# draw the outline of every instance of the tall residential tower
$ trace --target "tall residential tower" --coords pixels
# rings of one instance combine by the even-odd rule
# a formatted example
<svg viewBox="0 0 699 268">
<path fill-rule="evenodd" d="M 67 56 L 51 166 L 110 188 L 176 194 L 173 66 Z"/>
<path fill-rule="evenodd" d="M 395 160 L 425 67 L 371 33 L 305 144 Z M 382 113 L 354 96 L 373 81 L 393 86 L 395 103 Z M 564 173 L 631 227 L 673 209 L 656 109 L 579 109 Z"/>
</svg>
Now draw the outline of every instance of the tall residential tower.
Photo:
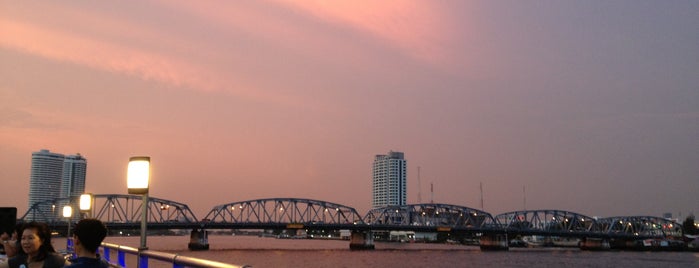
<svg viewBox="0 0 699 268">
<path fill-rule="evenodd" d="M 62 180 L 64 160 L 64 155 L 50 152 L 51 151 L 43 149 L 32 153 L 32 163 L 31 167 L 28 208 L 31 208 L 34 204 L 58 198 L 60 195 L 60 189 Z M 56 207 L 47 203 L 36 209 L 47 215 L 56 215 Z M 39 215 L 29 214 L 25 220 L 32 221 Z"/>
<path fill-rule="evenodd" d="M 28 207 L 33 211 L 29 213 L 26 220 L 53 220 L 60 219 L 61 211 L 63 206 L 69 204 L 67 201 L 54 203 L 54 200 L 60 198 L 73 198 L 76 200 L 85 190 L 87 160 L 79 154 L 66 156 L 62 154 L 53 153 L 48 150 L 43 149 L 39 151 L 32 153 L 32 164 L 31 169 Z M 32 209 L 36 205 L 38 206 Z"/>
<path fill-rule="evenodd" d="M 86 159 L 79 154 L 75 155 L 70 155 L 66 156 L 63 165 L 63 171 L 60 198 L 73 197 L 78 197 L 84 193 L 85 187 L 86 169 L 87 163 Z"/>
<path fill-rule="evenodd" d="M 403 152 L 395 152 L 391 151 L 386 155 L 376 155 L 374 160 L 372 172 L 373 182 L 373 188 L 372 208 L 399 205 L 406 205 L 407 190 L 406 162 Z"/>
</svg>

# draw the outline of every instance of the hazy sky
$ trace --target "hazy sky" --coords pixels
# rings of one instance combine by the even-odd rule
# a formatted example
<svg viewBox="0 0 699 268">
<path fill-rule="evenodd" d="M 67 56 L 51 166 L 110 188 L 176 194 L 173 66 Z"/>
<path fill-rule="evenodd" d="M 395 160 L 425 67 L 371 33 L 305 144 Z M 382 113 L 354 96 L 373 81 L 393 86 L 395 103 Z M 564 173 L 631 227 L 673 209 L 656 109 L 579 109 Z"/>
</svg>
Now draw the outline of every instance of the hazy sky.
<svg viewBox="0 0 699 268">
<path fill-rule="evenodd" d="M 258 198 L 291 197 L 324 200 L 354 207 L 363 215 L 371 206 L 371 165 L 375 155 L 402 150 L 408 161 L 408 203 L 417 203 L 419 190 L 422 202 L 434 202 L 480 208 L 479 182 L 483 184 L 484 209 L 494 214 L 523 209 L 526 186 L 526 209 L 564 209 L 592 216 L 681 214 L 699 213 L 699 1 L 293 1 L 105 1 L 4 1 L 0 1 L 0 176 L 3 185 L 0 206 L 16 206 L 22 215 L 26 210 L 32 152 L 45 149 L 64 154 L 80 153 L 88 159 L 87 191 L 97 194 L 126 194 L 126 166 L 130 156 L 149 155 L 152 159 L 151 195 L 188 204 L 200 218 L 215 205 Z M 421 186 L 417 179 L 417 166 L 421 166 Z"/>
</svg>

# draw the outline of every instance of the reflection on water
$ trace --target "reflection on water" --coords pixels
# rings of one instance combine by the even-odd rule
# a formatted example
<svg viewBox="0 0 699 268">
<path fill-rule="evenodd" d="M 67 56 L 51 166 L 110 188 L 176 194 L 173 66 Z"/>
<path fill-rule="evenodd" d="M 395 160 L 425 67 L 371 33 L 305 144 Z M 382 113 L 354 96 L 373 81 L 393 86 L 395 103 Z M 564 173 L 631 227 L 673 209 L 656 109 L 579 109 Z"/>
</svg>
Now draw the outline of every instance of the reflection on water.
<svg viewBox="0 0 699 268">
<path fill-rule="evenodd" d="M 210 235 L 209 240 L 211 251 L 191 251 L 187 250 L 188 236 L 156 236 L 148 237 L 149 249 L 240 265 L 248 264 L 254 267 L 441 267 L 559 267 L 563 266 L 582 267 L 699 267 L 699 253 L 681 252 L 583 251 L 573 248 L 540 248 L 536 249 L 516 248 L 501 252 L 482 252 L 478 247 L 458 245 L 407 243 L 376 243 L 376 250 L 362 251 L 349 251 L 349 241 L 335 240 L 290 239 L 261 238 L 253 236 L 220 236 Z M 139 243 L 139 237 L 108 237 L 104 242 L 137 247 Z M 65 239 L 56 239 L 54 243 L 57 249 L 65 247 Z M 150 267 L 172 267 L 168 264 L 151 262 Z"/>
</svg>

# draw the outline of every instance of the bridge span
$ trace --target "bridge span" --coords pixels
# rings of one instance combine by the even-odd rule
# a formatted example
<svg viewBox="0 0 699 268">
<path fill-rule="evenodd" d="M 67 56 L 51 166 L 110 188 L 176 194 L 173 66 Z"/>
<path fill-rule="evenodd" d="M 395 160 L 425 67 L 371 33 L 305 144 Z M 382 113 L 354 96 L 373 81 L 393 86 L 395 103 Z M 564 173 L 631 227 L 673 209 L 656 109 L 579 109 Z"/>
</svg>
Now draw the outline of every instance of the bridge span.
<svg viewBox="0 0 699 268">
<path fill-rule="evenodd" d="M 140 224 L 142 209 L 142 197 L 138 195 L 108 194 L 93 195 L 93 200 L 90 212 L 83 212 L 89 215 L 79 215 L 79 197 L 63 198 L 59 198 L 45 201 L 33 204 L 28 210 L 19 220 L 32 220 L 50 223 L 58 223 L 67 221 L 62 216 L 61 208 L 65 205 L 70 205 L 75 212 L 71 220 L 76 220 L 83 216 L 88 216 L 99 219 L 107 224 L 117 228 L 121 226 L 125 228 L 133 224 Z M 188 205 L 174 201 L 152 197 L 150 197 L 147 205 L 148 209 L 147 220 L 149 224 L 176 223 L 191 223 L 196 224 L 200 222 L 188 206 Z"/>
<path fill-rule="evenodd" d="M 662 218 L 645 216 L 625 217 L 614 217 L 599 219 L 573 212 L 560 210 L 528 210 L 508 212 L 494 216 L 485 211 L 457 205 L 425 203 L 372 209 L 362 216 L 353 207 L 326 201 L 296 198 L 273 198 L 239 201 L 214 206 L 200 221 L 186 204 L 170 200 L 151 197 L 148 202 L 147 225 L 149 230 L 166 229 L 192 229 L 192 237 L 206 242 L 206 230 L 224 229 L 325 230 L 348 230 L 352 232 L 350 246 L 360 248 L 373 247 L 374 232 L 407 231 L 427 233 L 440 233 L 480 237 L 481 247 L 507 248 L 512 240 L 526 236 L 559 237 L 580 239 L 584 243 L 588 241 L 603 248 L 610 241 L 622 241 L 628 243 L 645 239 L 660 239 L 683 236 L 680 224 Z M 93 196 L 93 206 L 87 215 L 102 220 L 110 230 L 140 229 L 142 200 L 140 195 L 100 194 Z M 71 205 L 77 211 L 78 198 L 63 198 L 33 204 L 19 220 L 34 220 L 46 222 L 56 230 L 65 230 L 67 221 L 59 215 L 58 208 L 64 204 Z M 70 221 L 74 222 L 82 216 L 78 215 Z"/>
<path fill-rule="evenodd" d="M 619 238 L 630 238 L 641 239 L 667 237 L 683 237 L 681 225 L 670 220 L 662 218 L 649 216 L 631 216 L 613 217 L 597 219 L 592 217 L 573 212 L 558 210 L 527 210 L 510 212 L 497 215 L 496 219 L 502 228 L 506 229 L 510 233 L 521 235 L 541 235 L 567 237 Z"/>
</svg>

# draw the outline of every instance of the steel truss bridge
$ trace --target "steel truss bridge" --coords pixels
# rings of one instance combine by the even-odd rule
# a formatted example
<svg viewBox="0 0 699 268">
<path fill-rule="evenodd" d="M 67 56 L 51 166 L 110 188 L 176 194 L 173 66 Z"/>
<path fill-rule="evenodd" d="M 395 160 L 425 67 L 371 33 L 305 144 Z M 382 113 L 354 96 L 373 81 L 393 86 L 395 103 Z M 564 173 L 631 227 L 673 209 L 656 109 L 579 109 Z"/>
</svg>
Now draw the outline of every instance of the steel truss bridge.
<svg viewBox="0 0 699 268">
<path fill-rule="evenodd" d="M 648 216 L 628 216 L 597 219 L 573 212 L 558 210 L 527 210 L 510 212 L 497 215 L 496 219 L 502 228 L 513 234 L 522 235 L 554 236 L 563 237 L 617 238 L 639 239 L 652 238 L 682 237 L 682 225 L 663 218 Z"/>
<path fill-rule="evenodd" d="M 283 198 L 270 198 L 229 203 L 216 206 L 206 215 L 204 227 L 214 229 L 228 229 L 232 228 L 239 229 L 297 229 L 306 228 L 330 230 L 337 229 L 356 229 L 360 226 L 364 226 L 361 217 L 354 208 L 330 202 L 307 199 Z"/>
<path fill-rule="evenodd" d="M 432 231 L 453 232 L 471 232 L 475 233 L 486 232 L 503 232 L 496 220 L 490 213 L 476 209 L 460 206 L 445 204 L 419 204 L 400 206 L 392 206 L 381 208 L 372 209 L 364 216 L 364 222 L 372 230 L 394 230 L 417 231 L 428 232 Z"/>
<path fill-rule="evenodd" d="M 99 219 L 105 223 L 109 229 L 115 230 L 122 229 L 139 229 L 142 215 L 142 196 L 136 195 L 101 194 L 94 196 L 90 211 L 79 211 L 79 197 L 59 198 L 33 204 L 19 220 L 24 221 L 39 221 L 48 223 L 51 227 L 66 226 L 68 220 L 62 216 L 62 210 L 65 205 L 72 206 L 73 216 L 69 219 L 74 223 L 83 216 L 87 216 Z M 147 207 L 148 205 L 147 221 L 149 229 L 180 229 L 191 228 L 199 224 L 199 220 L 186 204 L 164 199 L 149 197 Z"/>
<path fill-rule="evenodd" d="M 149 229 L 293 229 L 320 230 L 387 231 L 442 232 L 481 234 L 506 234 L 510 236 L 527 235 L 588 238 L 609 238 L 636 239 L 682 237 L 682 225 L 663 218 L 647 216 L 615 217 L 597 219 L 573 212 L 558 210 L 528 210 L 508 212 L 494 216 L 484 211 L 462 206 L 446 204 L 414 204 L 373 209 L 362 216 L 352 207 L 325 201 L 294 198 L 274 198 L 240 201 L 214 206 L 202 220 L 198 219 L 186 204 L 164 199 L 150 197 L 148 203 L 147 224 Z M 100 194 L 93 196 L 93 205 L 90 211 L 85 213 L 104 222 L 110 230 L 140 229 L 142 205 L 142 195 L 130 195 Z M 50 200 L 32 205 L 19 220 L 24 221 L 41 221 L 49 223 L 53 228 L 67 227 L 67 219 L 63 218 L 60 212 L 64 204 L 72 206 L 74 211 L 78 211 L 78 197 Z M 82 216 L 74 212 L 71 222 L 76 221 Z"/>
</svg>

